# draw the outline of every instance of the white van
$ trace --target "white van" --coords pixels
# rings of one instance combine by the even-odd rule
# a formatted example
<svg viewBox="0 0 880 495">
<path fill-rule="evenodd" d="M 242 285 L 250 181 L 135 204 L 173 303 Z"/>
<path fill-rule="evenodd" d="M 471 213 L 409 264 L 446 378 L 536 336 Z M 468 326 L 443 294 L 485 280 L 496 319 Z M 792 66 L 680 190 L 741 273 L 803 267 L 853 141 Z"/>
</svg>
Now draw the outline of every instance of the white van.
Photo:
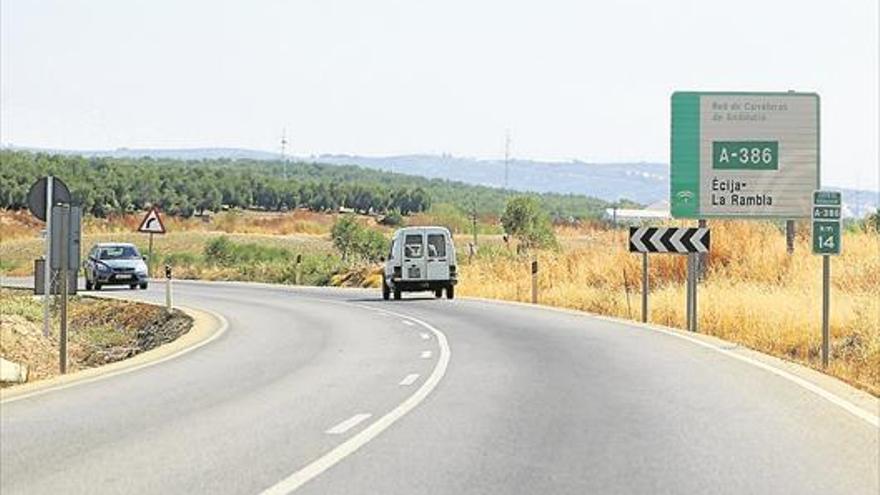
<svg viewBox="0 0 880 495">
<path fill-rule="evenodd" d="M 436 298 L 441 298 L 445 289 L 448 300 L 454 298 L 454 287 L 457 281 L 455 248 L 449 230 L 443 227 L 427 226 L 425 227 L 408 227 L 397 230 L 394 234 L 389 254 L 384 267 L 382 289 L 383 299 L 388 300 L 393 292 L 394 299 L 401 299 L 401 292 L 420 291 L 433 291 Z"/>
</svg>

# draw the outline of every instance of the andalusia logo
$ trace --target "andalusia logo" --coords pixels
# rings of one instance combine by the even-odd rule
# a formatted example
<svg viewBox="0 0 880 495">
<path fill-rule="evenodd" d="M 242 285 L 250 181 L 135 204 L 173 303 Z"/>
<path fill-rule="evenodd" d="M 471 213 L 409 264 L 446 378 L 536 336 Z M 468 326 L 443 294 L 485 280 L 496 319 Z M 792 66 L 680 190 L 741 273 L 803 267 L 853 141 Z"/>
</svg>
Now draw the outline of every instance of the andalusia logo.
<svg viewBox="0 0 880 495">
<path fill-rule="evenodd" d="M 680 202 L 685 204 L 689 204 L 694 197 L 694 193 L 689 190 L 682 190 L 677 193 L 676 196 Z"/>
</svg>

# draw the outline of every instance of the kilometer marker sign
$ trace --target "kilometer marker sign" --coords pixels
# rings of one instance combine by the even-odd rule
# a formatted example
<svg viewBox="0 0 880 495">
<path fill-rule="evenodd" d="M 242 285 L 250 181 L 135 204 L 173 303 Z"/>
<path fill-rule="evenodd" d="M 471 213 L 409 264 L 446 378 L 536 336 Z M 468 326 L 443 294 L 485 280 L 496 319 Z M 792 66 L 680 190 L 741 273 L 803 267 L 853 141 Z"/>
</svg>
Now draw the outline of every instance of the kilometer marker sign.
<svg viewBox="0 0 880 495">
<path fill-rule="evenodd" d="M 819 187 L 819 96 L 813 93 L 676 92 L 672 96 L 672 131 L 670 204 L 672 216 L 676 218 L 706 218 L 713 217 L 794 219 L 810 217 L 812 192 Z"/>
</svg>

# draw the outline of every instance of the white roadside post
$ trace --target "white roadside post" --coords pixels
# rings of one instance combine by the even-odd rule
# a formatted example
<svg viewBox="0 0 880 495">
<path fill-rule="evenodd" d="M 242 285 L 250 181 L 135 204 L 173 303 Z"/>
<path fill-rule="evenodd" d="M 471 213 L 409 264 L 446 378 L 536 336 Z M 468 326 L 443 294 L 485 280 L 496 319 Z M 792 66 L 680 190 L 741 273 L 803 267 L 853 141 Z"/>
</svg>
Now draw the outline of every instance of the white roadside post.
<svg viewBox="0 0 880 495">
<path fill-rule="evenodd" d="M 166 264 L 164 269 L 165 273 L 166 285 L 165 283 L 166 288 L 165 295 L 166 309 L 169 313 L 173 309 L 172 302 L 172 269 L 171 265 Z"/>
<path fill-rule="evenodd" d="M 531 263 L 531 302 L 536 305 L 538 301 L 538 264 L 537 257 L 533 256 Z"/>
</svg>

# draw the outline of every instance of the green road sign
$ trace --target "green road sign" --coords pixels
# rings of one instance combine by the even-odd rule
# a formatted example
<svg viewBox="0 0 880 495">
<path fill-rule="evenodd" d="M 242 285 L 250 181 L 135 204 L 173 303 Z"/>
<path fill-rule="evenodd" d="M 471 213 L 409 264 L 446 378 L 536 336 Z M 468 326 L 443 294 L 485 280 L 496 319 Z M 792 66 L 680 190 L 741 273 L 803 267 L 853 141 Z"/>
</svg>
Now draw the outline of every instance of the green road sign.
<svg viewBox="0 0 880 495">
<path fill-rule="evenodd" d="M 813 253 L 823 255 L 840 254 L 841 246 L 841 193 L 834 191 L 814 191 L 812 198 L 812 237 Z"/>
<path fill-rule="evenodd" d="M 671 187 L 670 194 L 671 214 L 676 218 L 732 217 L 737 218 L 806 218 L 811 216 L 811 193 L 819 186 L 819 96 L 813 93 L 769 93 L 677 92 L 672 95 Z"/>
</svg>

